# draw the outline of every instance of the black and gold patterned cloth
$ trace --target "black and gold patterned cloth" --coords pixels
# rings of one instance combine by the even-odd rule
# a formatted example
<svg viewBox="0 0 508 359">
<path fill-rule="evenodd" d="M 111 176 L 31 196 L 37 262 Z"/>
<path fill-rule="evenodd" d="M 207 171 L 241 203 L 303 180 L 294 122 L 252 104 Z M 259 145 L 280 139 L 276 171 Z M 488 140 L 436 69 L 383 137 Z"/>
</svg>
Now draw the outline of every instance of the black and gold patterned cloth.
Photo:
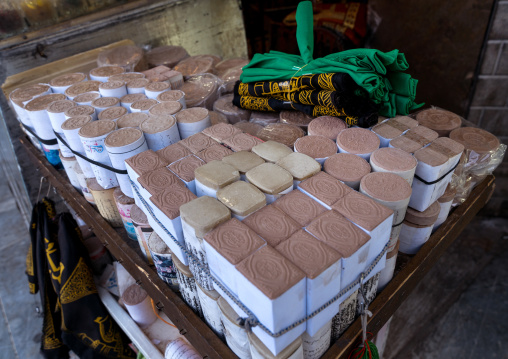
<svg viewBox="0 0 508 359">
<path fill-rule="evenodd" d="M 264 81 L 248 83 L 237 82 L 234 91 L 234 105 L 245 109 L 257 111 L 270 111 L 297 110 L 303 112 L 312 117 L 331 116 L 342 118 L 350 126 L 369 127 L 377 122 L 377 113 L 380 107 L 369 99 L 363 89 L 356 84 L 347 73 L 327 73 L 326 74 L 306 75 L 292 78 L 291 80 L 279 82 L 273 81 Z"/>
<path fill-rule="evenodd" d="M 27 256 L 27 271 L 30 293 L 36 294 L 39 290 L 44 313 L 41 351 L 45 358 L 52 359 L 68 358 L 70 349 L 82 359 L 102 358 L 135 358 L 137 354 L 128 346 L 130 342 L 104 307 L 98 295 L 91 270 L 88 253 L 83 243 L 79 228 L 70 214 L 66 213 L 56 216 L 53 202 L 46 198 L 34 206 L 30 228 L 31 242 Z"/>
</svg>

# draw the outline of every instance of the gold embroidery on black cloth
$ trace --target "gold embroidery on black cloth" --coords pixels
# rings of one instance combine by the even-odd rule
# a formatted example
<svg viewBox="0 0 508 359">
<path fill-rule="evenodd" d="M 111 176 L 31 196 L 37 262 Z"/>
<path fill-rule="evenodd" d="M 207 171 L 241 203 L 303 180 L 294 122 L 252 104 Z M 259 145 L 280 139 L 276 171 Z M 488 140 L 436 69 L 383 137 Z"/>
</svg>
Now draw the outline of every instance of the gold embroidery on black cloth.
<svg viewBox="0 0 508 359">
<path fill-rule="evenodd" d="M 95 323 L 99 324 L 99 328 L 100 334 L 102 341 L 99 339 L 94 340 L 85 333 L 79 333 L 78 335 L 81 340 L 86 344 L 95 350 L 97 350 L 102 354 L 107 356 L 116 353 L 118 358 L 132 358 L 129 356 L 124 356 L 124 349 L 121 338 L 120 332 L 116 330 L 109 315 L 103 318 L 98 316 L 94 321 Z M 106 324 L 109 327 L 106 330 Z M 107 345 L 113 343 L 115 345 Z"/>
<path fill-rule="evenodd" d="M 27 275 L 33 276 L 34 274 L 33 252 L 32 244 L 30 244 L 27 255 L 26 260 Z"/>
<path fill-rule="evenodd" d="M 60 299 L 62 304 L 67 304 L 73 302 L 93 293 L 97 293 L 97 290 L 94 284 L 93 280 L 93 276 L 88 266 L 84 262 L 83 258 L 80 258 L 77 265 L 72 273 L 68 279 L 62 287 L 60 293 Z"/>
<path fill-rule="evenodd" d="M 44 308 L 44 313 L 43 336 L 42 341 L 43 349 L 48 350 L 57 349 L 63 346 L 63 344 L 60 339 L 56 337 L 53 319 L 47 296 L 46 297 Z"/>
</svg>

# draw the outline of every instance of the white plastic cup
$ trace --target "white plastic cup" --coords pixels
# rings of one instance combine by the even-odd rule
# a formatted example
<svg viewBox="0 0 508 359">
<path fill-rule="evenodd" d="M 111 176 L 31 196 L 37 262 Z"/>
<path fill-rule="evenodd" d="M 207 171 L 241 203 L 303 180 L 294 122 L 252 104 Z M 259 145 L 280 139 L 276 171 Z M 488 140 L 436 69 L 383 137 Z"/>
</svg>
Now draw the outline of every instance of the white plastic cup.
<svg viewBox="0 0 508 359">
<path fill-rule="evenodd" d="M 176 121 L 173 116 L 168 115 L 168 116 L 158 118 L 160 123 L 155 127 L 152 123 L 158 119 L 155 117 L 151 117 L 141 123 L 140 128 L 143 132 L 146 139 L 147 145 L 150 150 L 157 151 L 177 142 L 181 140 Z"/>
<path fill-rule="evenodd" d="M 117 130 L 110 133 L 105 140 L 105 147 L 109 156 L 109 158 L 113 167 L 119 170 L 126 170 L 125 160 L 149 149 L 148 148 L 143 132 L 138 129 L 132 128 L 125 128 L 123 129 Z M 123 193 L 129 197 L 133 198 L 132 188 L 128 174 L 118 174 L 117 172 L 116 176 L 120 187 Z M 123 135 L 121 134 L 137 134 L 139 131 L 139 137 L 132 142 L 121 146 L 111 146 L 109 140 L 113 137 L 118 137 Z"/>
<path fill-rule="evenodd" d="M 117 81 L 114 81 L 110 82 L 106 82 L 99 85 L 99 91 L 102 97 L 113 97 L 120 98 L 126 95 L 127 93 L 127 89 L 125 83 L 122 84 L 121 82 Z M 117 85 L 113 88 L 108 88 L 113 84 Z"/>
<path fill-rule="evenodd" d="M 78 133 L 87 157 L 92 160 L 108 166 L 112 166 L 112 164 L 104 143 L 105 139 L 113 130 L 101 135 L 92 137 L 86 137 L 82 136 L 82 132 L 86 125 L 78 131 Z M 115 173 L 107 169 L 91 164 L 92 169 L 95 175 L 97 181 L 102 188 L 107 189 L 119 186 Z M 116 125 L 113 121 L 104 120 L 104 122 L 108 121 Z M 101 122 L 99 121 L 94 121 L 93 123 Z"/>
</svg>

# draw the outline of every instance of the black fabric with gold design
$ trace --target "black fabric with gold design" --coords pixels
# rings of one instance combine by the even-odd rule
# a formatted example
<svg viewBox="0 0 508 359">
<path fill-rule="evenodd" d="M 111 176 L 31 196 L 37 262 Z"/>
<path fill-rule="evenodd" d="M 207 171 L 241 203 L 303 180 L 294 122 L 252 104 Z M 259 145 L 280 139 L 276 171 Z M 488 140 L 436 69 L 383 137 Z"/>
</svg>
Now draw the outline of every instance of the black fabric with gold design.
<svg viewBox="0 0 508 359">
<path fill-rule="evenodd" d="M 265 81 L 249 83 L 238 82 L 235 87 L 234 91 L 235 95 L 246 96 L 272 98 L 283 101 L 287 101 L 296 104 L 327 107 L 331 109 L 324 112 L 339 113 L 344 112 L 348 118 L 358 117 L 360 122 L 378 112 L 379 106 L 369 99 L 365 94 L 364 90 L 353 81 L 350 75 L 343 73 L 325 73 L 327 74 L 306 75 L 293 78 L 291 80 L 279 82 L 271 81 Z M 316 111 L 320 113 L 324 111 Z"/>
<path fill-rule="evenodd" d="M 45 358 L 67 358 L 70 349 L 82 359 L 95 358 L 136 358 L 135 354 L 128 345 L 129 341 L 104 307 L 97 293 L 90 265 L 90 261 L 77 224 L 69 213 L 63 213 L 56 218 L 52 201 L 45 198 L 34 206 L 30 231 L 32 238 L 31 249 L 27 258 L 27 270 L 31 293 L 35 293 L 39 288 L 44 311 L 43 335 L 41 349 Z M 55 217 L 58 223 L 51 219 Z"/>
<path fill-rule="evenodd" d="M 298 110 L 312 117 L 327 116 L 331 116 L 338 117 L 344 120 L 348 126 L 357 126 L 366 128 L 371 126 L 377 122 L 378 116 L 376 112 L 363 117 L 356 117 L 348 115 L 343 109 L 339 111 L 336 107 L 306 105 L 295 103 L 288 101 L 284 101 L 273 98 L 266 97 L 244 96 L 240 96 L 234 93 L 233 104 L 238 107 L 254 111 L 258 111 L 271 112 L 287 110 Z"/>
</svg>

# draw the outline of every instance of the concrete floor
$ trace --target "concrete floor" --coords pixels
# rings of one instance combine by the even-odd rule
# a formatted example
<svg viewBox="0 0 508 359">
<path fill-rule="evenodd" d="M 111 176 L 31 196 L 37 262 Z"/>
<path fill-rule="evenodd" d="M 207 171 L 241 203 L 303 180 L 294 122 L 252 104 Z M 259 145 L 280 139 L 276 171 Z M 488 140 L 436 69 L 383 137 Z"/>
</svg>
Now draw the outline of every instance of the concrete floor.
<svg viewBox="0 0 508 359">
<path fill-rule="evenodd" d="M 506 279 L 508 275 L 508 249 L 499 252 L 491 262 L 483 269 L 472 283 L 435 325 L 429 336 L 423 341 L 407 344 L 404 357 L 423 359 L 456 358 L 508 358 L 507 352 L 503 345 L 508 339 L 508 283 Z M 4 267 L 0 280 L 0 305 L 3 320 L 0 324 L 0 359 L 28 359 L 43 358 L 39 352 L 42 322 L 35 312 L 35 307 L 39 302 L 39 297 L 30 295 L 25 273 L 25 259 L 29 241 L 28 230 L 20 216 L 13 196 L 6 183 L 0 183 L 0 226 L 6 229 L 0 243 L 0 262 Z M 465 235 L 471 236 L 484 222 L 493 220 L 486 217 L 477 217 L 466 230 Z M 496 219 L 496 234 L 505 240 L 508 221 Z"/>
<path fill-rule="evenodd" d="M 0 227 L 5 229 L 0 242 L 0 262 L 3 268 L 0 277 L 0 306 L 2 314 L 2 319 L 0 325 L 0 359 L 28 359 L 43 358 L 39 352 L 42 327 L 42 319 L 36 315 L 35 306 L 40 305 L 39 296 L 29 294 L 28 282 L 25 272 L 25 263 L 29 242 L 28 227 L 21 217 L 14 198 L 6 182 L 1 182 L 0 187 Z M 4 178 L 3 172 L 0 177 Z"/>
</svg>

